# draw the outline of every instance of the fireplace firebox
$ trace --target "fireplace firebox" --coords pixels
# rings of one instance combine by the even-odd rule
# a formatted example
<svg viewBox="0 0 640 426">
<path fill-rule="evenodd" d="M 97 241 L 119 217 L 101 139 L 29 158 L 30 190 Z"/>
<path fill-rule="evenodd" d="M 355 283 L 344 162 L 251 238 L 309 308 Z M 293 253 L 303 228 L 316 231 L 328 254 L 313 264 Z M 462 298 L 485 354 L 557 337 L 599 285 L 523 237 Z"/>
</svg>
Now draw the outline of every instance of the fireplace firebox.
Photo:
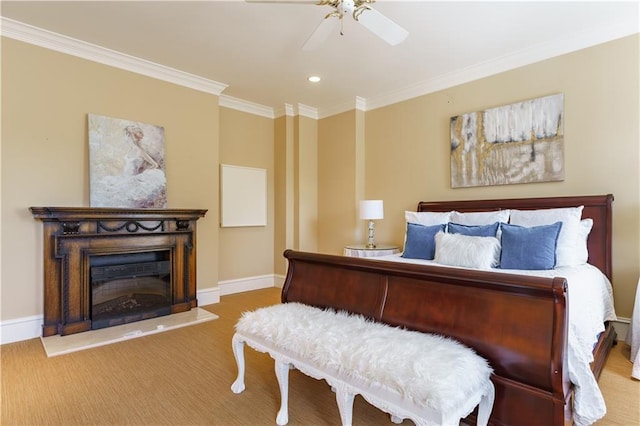
<svg viewBox="0 0 640 426">
<path fill-rule="evenodd" d="M 64 335 L 107 327 L 188 310 L 197 306 L 196 289 L 196 221 L 205 215 L 207 210 L 167 209 L 131 209 L 52 207 L 30 207 L 33 216 L 43 222 L 44 317 L 43 337 L 59 334 Z"/>
<path fill-rule="evenodd" d="M 170 314 L 172 302 L 171 291 L 171 277 L 170 252 L 165 250 L 118 255 L 111 255 L 91 256 L 90 261 L 91 311 L 91 329 L 97 329 Z"/>
</svg>

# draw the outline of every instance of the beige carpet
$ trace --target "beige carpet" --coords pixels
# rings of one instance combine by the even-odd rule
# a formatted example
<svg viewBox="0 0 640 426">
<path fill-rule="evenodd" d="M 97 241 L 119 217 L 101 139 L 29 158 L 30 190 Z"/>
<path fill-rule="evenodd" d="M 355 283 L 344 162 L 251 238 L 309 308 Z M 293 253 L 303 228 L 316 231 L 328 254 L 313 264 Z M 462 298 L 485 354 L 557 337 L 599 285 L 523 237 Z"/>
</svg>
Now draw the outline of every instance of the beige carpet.
<svg viewBox="0 0 640 426">
<path fill-rule="evenodd" d="M 217 315 L 200 308 L 196 308 L 188 311 L 125 324 L 117 326 L 83 332 L 65 336 L 56 335 L 41 338 L 47 356 L 51 357 L 132 339 L 200 323 L 217 319 Z"/>
<path fill-rule="evenodd" d="M 236 322 L 243 312 L 280 302 L 280 291 L 276 287 L 223 296 L 219 304 L 202 307 L 220 316 L 217 320 L 150 335 L 67 355 L 47 358 L 39 338 L 0 345 L 0 426 L 19 426 L 273 426 L 280 403 L 280 393 L 274 371 L 274 362 L 269 355 L 246 348 L 246 391 L 236 395 L 229 388 L 237 376 L 237 368 L 231 347 L 231 340 Z M 640 381 L 630 379 L 631 367 L 627 345 L 620 343 L 613 349 L 599 382 L 607 404 L 607 416 L 593 426 L 627 426 L 640 424 Z M 340 418 L 334 394 L 326 382 L 313 379 L 293 369 L 289 375 L 289 426 L 331 426 L 340 424 Z M 372 406 L 359 396 L 354 401 L 353 426 L 373 426 L 392 425 L 388 415 Z M 402 426 L 412 426 L 412 421 L 405 420 Z"/>
</svg>

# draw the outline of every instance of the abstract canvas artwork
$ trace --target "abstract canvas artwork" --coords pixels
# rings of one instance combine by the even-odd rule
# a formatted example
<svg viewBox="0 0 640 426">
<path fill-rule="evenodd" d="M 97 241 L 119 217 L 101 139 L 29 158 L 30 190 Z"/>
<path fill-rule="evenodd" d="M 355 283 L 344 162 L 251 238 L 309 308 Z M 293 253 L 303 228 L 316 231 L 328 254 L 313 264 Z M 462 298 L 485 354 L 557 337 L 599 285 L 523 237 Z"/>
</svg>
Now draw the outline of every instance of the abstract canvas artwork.
<svg viewBox="0 0 640 426">
<path fill-rule="evenodd" d="M 562 93 L 476 112 L 464 114 L 450 118 L 451 152 L 451 184 L 452 188 L 543 182 L 564 180 L 564 97 Z"/>
<path fill-rule="evenodd" d="M 154 125 L 97 115 L 89 114 L 88 119 L 90 190 L 90 207 L 153 208 L 166 208 L 166 186 L 164 128 Z"/>
</svg>

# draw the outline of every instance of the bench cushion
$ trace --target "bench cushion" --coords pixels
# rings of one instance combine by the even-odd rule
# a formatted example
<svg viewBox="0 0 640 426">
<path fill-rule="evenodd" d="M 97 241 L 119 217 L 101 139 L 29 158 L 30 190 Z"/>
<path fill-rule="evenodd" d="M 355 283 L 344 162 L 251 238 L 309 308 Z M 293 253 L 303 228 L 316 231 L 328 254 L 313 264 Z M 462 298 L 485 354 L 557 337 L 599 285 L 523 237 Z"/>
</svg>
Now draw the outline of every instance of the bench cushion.
<svg viewBox="0 0 640 426">
<path fill-rule="evenodd" d="M 458 405 L 465 403 L 467 398 L 479 392 L 489 380 L 492 370 L 486 361 L 471 349 L 454 340 L 436 335 L 410 331 L 371 321 L 359 315 L 320 309 L 297 303 L 286 303 L 263 308 L 244 313 L 236 325 L 236 331 L 248 336 L 256 336 L 280 348 L 290 351 L 321 368 L 329 368 L 345 376 L 370 383 L 376 383 L 395 390 L 404 398 L 412 400 L 414 404 L 443 412 L 458 409 Z"/>
</svg>

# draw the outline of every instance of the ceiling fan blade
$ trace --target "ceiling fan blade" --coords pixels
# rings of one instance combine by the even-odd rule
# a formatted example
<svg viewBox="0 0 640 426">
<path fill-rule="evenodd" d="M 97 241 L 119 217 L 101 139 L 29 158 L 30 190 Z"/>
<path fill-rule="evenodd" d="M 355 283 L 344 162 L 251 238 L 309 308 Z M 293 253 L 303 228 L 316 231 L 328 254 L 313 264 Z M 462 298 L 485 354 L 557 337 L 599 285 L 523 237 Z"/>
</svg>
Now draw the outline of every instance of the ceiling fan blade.
<svg viewBox="0 0 640 426">
<path fill-rule="evenodd" d="M 396 45 L 405 40 L 409 32 L 379 12 L 369 7 L 365 7 L 354 17 L 359 23 L 391 45 Z"/>
<path fill-rule="evenodd" d="M 336 30 L 340 22 L 340 18 L 332 14 L 328 14 L 325 18 L 314 31 L 304 44 L 302 50 L 305 51 L 311 51 L 317 49 L 328 37 L 332 32 Z"/>
</svg>

